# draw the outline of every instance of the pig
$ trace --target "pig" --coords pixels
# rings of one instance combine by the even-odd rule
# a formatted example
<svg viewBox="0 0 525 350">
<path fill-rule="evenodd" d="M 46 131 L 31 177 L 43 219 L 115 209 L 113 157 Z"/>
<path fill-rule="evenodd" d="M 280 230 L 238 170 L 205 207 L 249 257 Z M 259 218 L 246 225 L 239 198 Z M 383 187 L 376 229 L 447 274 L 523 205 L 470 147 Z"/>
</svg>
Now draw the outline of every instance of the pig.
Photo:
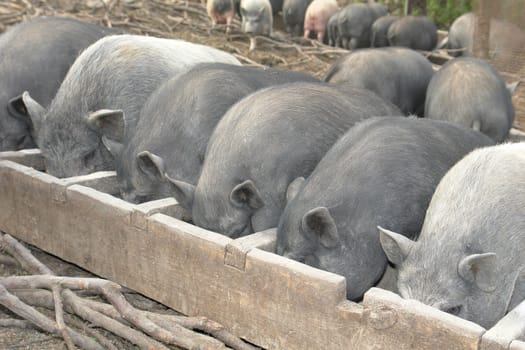
<svg viewBox="0 0 525 350">
<path fill-rule="evenodd" d="M 441 180 L 431 200 L 418 241 L 414 242 L 402 235 L 389 230 L 384 226 L 380 230 L 380 241 L 388 259 L 396 265 L 399 291 L 402 297 L 417 300 L 446 312 L 477 323 L 487 329 L 491 328 L 499 319 L 525 299 L 525 261 L 522 256 L 525 243 L 525 172 L 525 142 L 487 147 L 472 152 L 459 161 Z"/>
<path fill-rule="evenodd" d="M 333 83 L 348 82 L 357 87 L 368 89 L 399 107 L 404 114 L 417 114 L 422 116 L 425 102 L 426 89 L 434 73 L 431 63 L 422 55 L 415 51 L 406 48 L 396 47 L 388 47 L 384 48 L 372 48 L 360 50 L 343 55 L 334 63 L 322 80 Z"/>
<path fill-rule="evenodd" d="M 173 194 L 179 203 L 190 211 L 195 225 L 235 238 L 276 226 L 284 205 L 287 188 L 292 180 L 300 176 L 307 176 L 331 145 L 350 127 L 358 121 L 375 115 L 398 116 L 402 114 L 396 107 L 369 91 L 345 86 L 331 86 L 326 84 L 301 82 L 270 87 L 247 96 L 232 106 L 219 122 L 210 139 L 199 179 L 196 186 L 177 179 L 169 178 L 173 188 Z"/>
<path fill-rule="evenodd" d="M 296 81 L 307 81 L 314 82 L 319 81 L 309 74 L 281 69 L 269 68 L 246 67 L 217 63 L 204 63 L 198 65 L 185 73 L 170 79 L 161 85 L 149 98 L 141 112 L 141 116 L 133 136 L 123 144 L 115 144 L 110 147 L 116 161 L 117 178 L 122 199 L 135 203 L 172 196 L 170 186 L 164 175 L 192 184 L 196 184 L 199 176 L 209 138 L 216 125 L 230 106 L 245 96 L 264 87 Z M 105 130 L 109 134 L 115 131 Z"/>
<path fill-rule="evenodd" d="M 215 26 L 217 24 L 225 24 L 228 26 L 230 26 L 232 22 L 235 15 L 235 5 L 233 0 L 207 0 L 207 13 L 210 18 L 212 22 L 212 26 Z"/>
<path fill-rule="evenodd" d="M 518 51 L 525 47 L 525 32 L 514 24 L 493 18 L 490 22 L 489 43 L 489 57 L 500 60 L 507 59 L 508 54 L 513 51 Z M 450 27 L 448 37 L 445 48 L 450 49 L 449 54 L 456 56 L 473 56 L 474 31 L 478 17 L 473 13 L 466 13 L 455 20 Z M 461 49 L 465 49 L 462 51 L 457 51 Z"/>
<path fill-rule="evenodd" d="M 437 28 L 433 20 L 428 17 L 422 16 L 405 16 L 392 23 L 389 28 L 387 34 L 390 46 L 401 46 L 411 48 L 415 50 L 422 50 L 431 51 L 437 46 Z"/>
<path fill-rule="evenodd" d="M 313 0 L 308 7 L 306 11 L 304 22 L 304 37 L 309 38 L 311 33 L 315 32 L 318 41 L 323 42 L 325 34 L 328 21 L 332 15 L 336 13 L 339 8 L 337 2 L 334 0 Z"/>
<path fill-rule="evenodd" d="M 399 19 L 399 16 L 390 15 L 392 16 L 383 16 L 374 21 L 371 28 L 371 47 L 384 47 L 389 46 L 388 38 L 387 34 L 389 28 L 392 23 Z"/>
<path fill-rule="evenodd" d="M 304 21 L 306 10 L 311 0 L 284 0 L 282 11 L 283 20 L 286 27 L 286 31 L 290 34 L 294 36 L 302 36 L 303 32 Z"/>
<path fill-rule="evenodd" d="M 478 132 L 449 123 L 415 118 L 372 118 L 355 125 L 328 151 L 307 179 L 299 177 L 292 182 L 286 195 L 287 204 L 280 220 L 277 231 L 276 253 L 307 264 L 311 266 L 339 274 L 346 278 L 347 296 L 350 300 L 359 301 L 365 292 L 381 278 L 387 265 L 387 259 L 382 250 L 377 232 L 377 224 L 393 228 L 412 238 L 417 237 L 433 192 L 442 176 L 464 155 L 475 148 L 493 144 L 489 138 Z"/>
<path fill-rule="evenodd" d="M 243 32 L 251 35 L 249 51 L 255 50 L 256 46 L 255 35 L 261 35 L 270 36 L 272 31 L 273 22 L 272 7 L 269 0 L 241 0 L 240 9 L 242 20 L 241 29 Z"/>
<path fill-rule="evenodd" d="M 469 12 L 458 17 L 452 24 L 449 30 L 447 42 L 446 46 L 447 48 L 456 50 L 461 49 L 465 49 L 462 52 L 458 51 L 452 51 L 448 53 L 453 56 L 472 56 L 474 27 L 476 19 L 476 17 L 474 13 Z"/>
<path fill-rule="evenodd" d="M 386 6 L 382 4 L 378 3 L 369 3 L 368 5 L 373 14 L 374 20 L 379 18 L 388 14 L 388 10 Z"/>
<path fill-rule="evenodd" d="M 370 30 L 372 25 L 376 18 L 375 14 L 367 4 L 359 3 L 354 3 L 342 8 L 338 16 L 338 33 L 341 39 L 341 43 L 342 47 L 351 50 L 370 46 Z"/>
<path fill-rule="evenodd" d="M 486 62 L 480 59 L 469 57 L 460 57 L 446 63 L 433 77 L 428 86 L 424 115 L 428 118 L 445 120 L 461 124 L 466 127 L 481 131 L 497 142 L 505 140 L 513 123 L 514 117 L 514 109 L 511 99 L 511 93 L 516 88 L 517 84 L 512 84 L 507 87 L 498 72 Z"/>
<path fill-rule="evenodd" d="M 274 16 L 276 15 L 282 10 L 283 6 L 283 0 L 270 0 L 270 2 L 272 10 L 272 15 Z"/>
<path fill-rule="evenodd" d="M 116 30 L 70 18 L 56 17 L 41 17 L 22 22 L 10 28 L 0 36 L 0 151 L 13 151 L 26 148 L 32 148 L 36 147 L 32 132 L 32 127 L 27 118 L 27 114 L 20 97 L 25 90 L 30 91 L 44 106 L 48 106 L 59 87 L 69 68 L 82 50 L 104 36 L 110 34 L 116 34 Z"/>
<path fill-rule="evenodd" d="M 67 177 L 85 174 L 96 171 L 114 169 L 114 160 L 103 144 L 108 138 L 103 138 L 99 130 L 107 124 L 126 124 L 126 134 L 108 135 L 110 140 L 120 140 L 133 131 L 138 119 L 140 110 L 151 93 L 165 80 L 201 62 L 221 62 L 235 64 L 241 64 L 231 55 L 216 49 L 183 41 L 133 35 L 115 35 L 103 38 L 88 47 L 73 64 L 48 108 L 44 108 L 26 92 L 22 95 L 24 105 L 29 115 L 35 132 L 37 145 L 41 150 L 45 161 L 46 169 L 49 173 L 58 177 Z"/>
<path fill-rule="evenodd" d="M 328 21 L 327 26 L 327 30 L 328 44 L 335 47 L 339 46 L 339 38 L 337 24 L 339 11 L 338 11 L 332 15 Z"/>
</svg>

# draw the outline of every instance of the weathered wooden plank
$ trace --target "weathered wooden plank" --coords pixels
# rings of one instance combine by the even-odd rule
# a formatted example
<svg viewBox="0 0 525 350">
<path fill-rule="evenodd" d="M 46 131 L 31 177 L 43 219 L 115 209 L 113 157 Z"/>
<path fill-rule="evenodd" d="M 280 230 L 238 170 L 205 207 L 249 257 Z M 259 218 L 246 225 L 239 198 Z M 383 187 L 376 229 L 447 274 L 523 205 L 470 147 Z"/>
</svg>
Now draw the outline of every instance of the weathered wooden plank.
<svg viewBox="0 0 525 350">
<path fill-rule="evenodd" d="M 136 205 L 133 211 L 131 220 L 133 225 L 142 229 L 147 230 L 147 218 L 152 215 L 158 213 L 162 213 L 180 220 L 187 221 L 190 216 L 186 210 L 173 198 L 165 198 L 140 204 Z"/>
<path fill-rule="evenodd" d="M 78 183 L 96 185 L 114 176 L 110 173 L 65 179 L 59 179 L 8 161 L 0 161 L 0 228 L 61 258 L 79 265 L 98 275 L 111 279 L 189 315 L 203 315 L 222 323 L 236 334 L 267 349 L 340 349 L 345 348 L 368 349 L 477 349 L 483 328 L 413 301 L 405 300 L 394 294 L 375 288 L 367 293 L 361 305 L 346 300 L 346 281 L 341 276 L 316 269 L 274 254 L 275 230 L 269 230 L 235 240 L 191 225 L 166 214 L 182 217 L 180 206 L 171 198 L 135 205 Z M 521 344 L 515 341 L 510 344 L 518 349 Z"/>
<path fill-rule="evenodd" d="M 17 224 L 16 209 L 17 202 L 15 192 L 15 183 L 20 173 L 27 168 L 10 161 L 0 161 L 0 229 L 8 232 L 15 233 Z M 21 171 L 16 171 L 17 167 Z"/>
<path fill-rule="evenodd" d="M 66 187 L 76 184 L 78 184 L 89 187 L 101 192 L 107 193 L 113 195 L 117 195 L 119 192 L 118 188 L 118 184 L 115 171 L 101 171 L 97 172 L 80 176 L 66 178 L 62 179 L 62 184 Z"/>
<path fill-rule="evenodd" d="M 369 309 L 367 325 L 361 335 L 364 343 L 369 339 L 373 339 L 374 344 L 363 348 L 398 349 L 470 349 L 477 350 L 479 341 L 485 329 L 476 324 L 445 313 L 416 301 L 403 299 L 399 296 L 391 292 L 376 288 L 372 288 L 365 294 L 363 305 Z"/>
<path fill-rule="evenodd" d="M 510 350 L 525 350 L 525 342 L 519 341 L 513 341 L 510 346 L 509 349 Z"/>
<path fill-rule="evenodd" d="M 5 223 L 7 232 L 17 234 L 20 238 L 25 240 L 28 236 L 26 234 L 42 239 L 46 234 L 52 224 L 48 213 L 51 189 L 58 179 L 31 168 L 7 161 L 0 161 L 2 168 L 10 173 L 7 177 L 9 179 L 9 188 L 4 188 L 1 190 L 10 192 L 10 205 L 13 209 Z"/>
<path fill-rule="evenodd" d="M 243 270 L 245 269 L 246 257 L 248 252 L 255 248 L 273 252 L 275 249 L 276 233 L 276 229 L 271 229 L 259 232 L 243 237 L 234 240 L 226 246 L 225 259 L 225 264 Z"/>
<path fill-rule="evenodd" d="M 38 170 L 45 170 L 45 166 L 44 159 L 39 149 L 24 149 L 26 150 L 14 151 L 0 152 L 0 160 L 8 160 L 34 168 Z"/>
</svg>

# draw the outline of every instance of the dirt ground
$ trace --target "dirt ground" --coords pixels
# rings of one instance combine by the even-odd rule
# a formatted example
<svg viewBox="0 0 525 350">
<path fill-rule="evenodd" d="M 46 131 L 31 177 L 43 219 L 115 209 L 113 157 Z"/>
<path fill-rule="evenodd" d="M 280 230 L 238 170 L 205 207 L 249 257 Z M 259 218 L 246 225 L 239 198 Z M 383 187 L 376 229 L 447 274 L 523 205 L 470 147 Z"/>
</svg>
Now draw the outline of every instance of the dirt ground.
<svg viewBox="0 0 525 350">
<path fill-rule="evenodd" d="M 297 70 L 306 70 L 321 78 L 327 69 L 344 50 L 323 45 L 315 41 L 291 37 L 285 34 L 280 16 L 275 19 L 274 26 L 275 30 L 271 38 L 258 37 L 256 51 L 249 52 L 249 37 L 239 31 L 240 22 L 236 18 L 232 32 L 226 36 L 225 27 L 220 25 L 212 29 L 203 3 L 196 0 L 186 2 L 167 0 L 89 0 L 85 1 L 53 0 L 18 0 L 16 1 L 1 1 L 0 6 L 0 31 L 9 25 L 31 17 L 46 15 L 65 15 L 122 29 L 132 33 L 173 38 L 178 38 L 219 48 L 235 55 L 245 64 L 275 66 Z"/>
</svg>

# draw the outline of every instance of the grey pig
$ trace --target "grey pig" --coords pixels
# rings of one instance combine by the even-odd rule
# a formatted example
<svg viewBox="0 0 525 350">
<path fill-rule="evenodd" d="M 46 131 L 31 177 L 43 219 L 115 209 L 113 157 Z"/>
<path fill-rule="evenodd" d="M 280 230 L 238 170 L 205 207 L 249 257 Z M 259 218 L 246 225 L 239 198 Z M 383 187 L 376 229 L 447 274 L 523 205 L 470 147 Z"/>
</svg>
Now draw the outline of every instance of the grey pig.
<svg viewBox="0 0 525 350">
<path fill-rule="evenodd" d="M 437 28 L 433 20 L 428 17 L 422 16 L 406 16 L 399 19 L 390 25 L 387 35 L 390 46 L 401 46 L 410 48 L 416 50 L 422 50 L 431 51 L 437 46 Z"/>
<path fill-rule="evenodd" d="M 307 81 L 314 82 L 319 80 L 306 73 L 272 68 L 245 67 L 218 63 L 204 63 L 198 65 L 185 73 L 170 79 L 161 85 L 149 98 L 141 112 L 141 116 L 133 136 L 123 144 L 113 144 L 110 148 L 114 152 L 120 193 L 125 200 L 136 203 L 172 196 L 170 182 L 166 180 L 165 175 L 192 184 L 197 184 L 209 139 L 216 125 L 229 108 L 237 101 L 255 91 L 270 86 L 296 81 Z M 112 130 L 105 130 L 111 134 Z"/>
<path fill-rule="evenodd" d="M 291 181 L 300 176 L 308 176 L 328 149 L 346 130 L 359 121 L 375 115 L 402 115 L 397 108 L 369 91 L 345 86 L 334 86 L 318 83 L 293 83 L 264 89 L 249 95 L 232 106 L 219 122 L 210 139 L 199 179 L 196 186 L 172 178 L 174 193 L 177 200 L 191 212 L 193 221 L 196 225 L 234 238 L 276 226 L 285 204 L 285 194 Z"/>
<path fill-rule="evenodd" d="M 370 33 L 371 27 L 376 18 L 375 14 L 367 4 L 359 3 L 353 3 L 341 9 L 338 16 L 338 34 L 341 40 L 341 46 L 346 49 L 353 50 L 370 46 Z"/>
<path fill-rule="evenodd" d="M 505 140 L 513 123 L 514 117 L 514 109 L 511 99 L 511 93 L 516 88 L 517 83 L 506 86 L 500 74 L 483 60 L 469 57 L 462 57 L 447 62 L 434 76 L 429 83 L 425 105 L 425 117 L 433 119 L 439 119 L 457 123 L 469 128 L 481 131 L 497 142 Z"/>
<path fill-rule="evenodd" d="M 492 18 L 490 22 L 489 45 L 489 55 L 492 60 L 497 59 L 501 63 L 508 58 L 508 53 L 514 51 L 518 51 L 525 47 L 525 32 L 517 26 L 511 23 Z M 473 47 L 475 31 L 474 30 L 478 17 L 473 13 L 466 13 L 455 20 L 450 27 L 448 37 L 440 46 L 455 50 L 464 49 L 464 51 L 450 51 L 449 53 L 454 56 L 473 56 Z"/>
<path fill-rule="evenodd" d="M 400 108 L 403 113 L 423 115 L 426 91 L 428 85 L 434 73 L 431 63 L 422 55 L 415 51 L 406 48 L 394 47 L 372 49 L 363 49 L 343 55 L 333 64 L 323 79 L 332 83 L 347 82 L 357 87 L 368 89 L 374 92 L 386 100 L 391 102 Z"/>
<path fill-rule="evenodd" d="M 241 0 L 240 9 L 242 20 L 241 29 L 243 32 L 251 35 L 250 44 L 250 51 L 256 48 L 255 36 L 259 35 L 270 36 L 272 31 L 273 21 L 272 7 L 269 0 Z"/>
<path fill-rule="evenodd" d="M 70 18 L 56 17 L 41 17 L 22 22 L 6 30 L 0 37 L 0 151 L 10 151 L 36 147 L 32 132 L 32 126 L 28 118 L 21 96 L 24 91 L 30 91 L 34 97 L 47 107 L 53 98 L 68 70 L 81 51 L 102 37 L 111 34 L 116 34 L 116 30 Z"/>
<path fill-rule="evenodd" d="M 303 32 L 304 20 L 306 10 L 311 0 L 284 0 L 282 11 L 283 20 L 286 27 L 286 31 L 290 34 L 294 36 L 302 36 Z"/>
<path fill-rule="evenodd" d="M 371 28 L 371 47 L 384 47 L 389 46 L 388 38 L 387 34 L 389 28 L 392 23 L 399 19 L 399 16 L 390 15 L 392 16 L 383 16 L 374 21 Z"/>
<path fill-rule="evenodd" d="M 351 300 L 357 300 L 380 279 L 387 265 L 387 259 L 382 250 L 377 232 L 377 224 L 403 232 L 408 237 L 417 237 L 422 226 L 426 210 L 434 190 L 442 176 L 464 155 L 474 148 L 492 144 L 491 140 L 482 134 L 450 123 L 414 118 L 372 118 L 354 126 L 330 149 L 307 179 L 299 178 L 293 181 L 287 194 L 287 204 L 278 226 L 276 252 L 281 255 L 346 277 L 347 297 Z"/>
<path fill-rule="evenodd" d="M 477 323 L 488 330 L 508 312 L 525 299 L 525 261 L 523 255 L 525 244 L 525 143 L 515 143 L 483 148 L 472 152 L 456 164 L 441 180 L 431 200 L 418 241 L 414 241 L 384 228 L 380 230 L 381 243 L 390 261 L 394 263 L 398 271 L 398 285 L 401 296 L 408 299 L 415 299 L 449 313 Z"/>
<path fill-rule="evenodd" d="M 49 107 L 45 109 L 27 93 L 23 93 L 23 101 L 35 130 L 37 144 L 41 150 L 45 160 L 46 169 L 50 174 L 60 177 L 67 177 L 85 174 L 96 171 L 114 169 L 114 159 L 104 145 L 105 140 L 100 132 L 100 128 L 109 123 L 126 124 L 126 133 L 131 133 L 138 121 L 140 111 L 149 96 L 163 81 L 201 62 L 219 62 L 240 64 L 233 56 L 222 51 L 208 47 L 179 40 L 175 40 L 133 35 L 115 35 L 101 39 L 85 50 L 73 64 Z M 124 134 L 108 135 L 110 140 L 123 140 Z"/>
<path fill-rule="evenodd" d="M 338 17 L 339 11 L 338 11 L 332 15 L 329 19 L 327 25 L 327 30 L 328 44 L 335 47 L 340 46 L 339 42 L 338 27 L 337 28 Z"/>
</svg>

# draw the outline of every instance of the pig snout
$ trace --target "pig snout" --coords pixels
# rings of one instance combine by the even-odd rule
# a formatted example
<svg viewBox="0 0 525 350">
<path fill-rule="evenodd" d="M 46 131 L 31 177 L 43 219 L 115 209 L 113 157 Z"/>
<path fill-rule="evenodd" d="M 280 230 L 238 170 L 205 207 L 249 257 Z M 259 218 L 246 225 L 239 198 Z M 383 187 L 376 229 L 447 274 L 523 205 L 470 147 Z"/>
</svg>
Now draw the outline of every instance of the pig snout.
<svg viewBox="0 0 525 350">
<path fill-rule="evenodd" d="M 245 25 L 244 31 L 249 34 L 257 34 L 258 23 L 255 21 L 247 21 Z"/>
</svg>

